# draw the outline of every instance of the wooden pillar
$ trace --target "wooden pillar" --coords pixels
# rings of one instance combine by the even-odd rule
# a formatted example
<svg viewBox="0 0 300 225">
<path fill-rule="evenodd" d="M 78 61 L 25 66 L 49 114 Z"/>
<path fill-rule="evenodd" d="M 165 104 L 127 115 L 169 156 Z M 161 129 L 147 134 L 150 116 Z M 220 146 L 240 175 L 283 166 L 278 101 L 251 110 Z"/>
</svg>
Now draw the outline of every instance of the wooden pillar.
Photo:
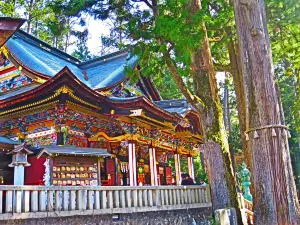
<svg viewBox="0 0 300 225">
<path fill-rule="evenodd" d="M 115 185 L 118 186 L 119 185 L 119 181 L 118 183 L 119 180 L 118 173 L 118 159 L 119 158 L 115 157 Z"/>
<path fill-rule="evenodd" d="M 101 160 L 99 156 L 97 161 L 98 175 L 98 185 L 101 186 Z"/>
<path fill-rule="evenodd" d="M 180 161 L 180 157 L 178 153 L 177 153 L 175 154 L 174 155 L 175 168 L 176 180 L 176 184 L 179 185 L 181 184 L 181 174 Z"/>
<path fill-rule="evenodd" d="M 133 142 L 129 142 L 128 146 L 129 168 L 129 176 L 130 186 L 137 186 L 137 181 L 136 164 L 135 146 L 135 143 Z"/>
<path fill-rule="evenodd" d="M 151 186 L 157 186 L 158 184 L 157 175 L 156 158 L 155 149 L 153 148 L 149 148 L 149 158 L 151 179 Z"/>
<path fill-rule="evenodd" d="M 194 169 L 193 158 L 190 154 L 188 157 L 188 172 L 191 178 L 194 179 L 195 179 L 194 174 Z"/>
<path fill-rule="evenodd" d="M 149 165 L 150 169 L 151 181 L 151 186 L 154 186 L 155 185 L 154 178 L 153 163 L 153 153 L 152 148 L 149 148 Z"/>
<path fill-rule="evenodd" d="M 154 171 L 153 169 L 154 175 L 154 182 L 155 186 L 158 186 L 157 170 L 157 168 L 156 163 L 157 165 L 156 160 L 156 155 L 155 148 L 152 148 L 153 154 L 153 167 Z"/>
</svg>

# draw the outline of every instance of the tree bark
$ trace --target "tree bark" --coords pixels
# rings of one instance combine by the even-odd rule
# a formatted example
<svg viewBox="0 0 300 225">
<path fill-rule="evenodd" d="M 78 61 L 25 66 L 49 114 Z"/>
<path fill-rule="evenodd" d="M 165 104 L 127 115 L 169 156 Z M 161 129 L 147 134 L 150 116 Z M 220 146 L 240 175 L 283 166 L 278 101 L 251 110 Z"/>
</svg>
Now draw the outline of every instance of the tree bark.
<svg viewBox="0 0 300 225">
<path fill-rule="evenodd" d="M 214 210 L 219 209 L 225 208 L 231 206 L 229 190 L 228 189 L 226 182 L 223 182 L 225 176 L 226 177 L 227 172 L 224 166 L 224 163 L 222 157 L 222 150 L 220 146 L 220 145 L 215 142 L 211 141 L 207 142 L 200 147 L 204 149 L 205 155 L 205 160 L 207 164 L 207 171 L 209 179 L 209 182 L 211 190 L 211 197 L 213 205 Z"/>
<path fill-rule="evenodd" d="M 247 101 L 247 106 L 249 115 L 246 119 L 249 138 L 248 144 L 251 155 L 254 190 L 254 213 L 255 215 L 254 224 L 259 225 L 292 224 L 296 214 L 297 214 L 298 200 L 296 196 L 295 187 L 291 166 L 286 130 L 282 125 L 279 99 L 274 80 L 274 74 L 268 33 L 267 31 L 263 0 L 235 0 L 234 5 L 236 23 L 238 32 L 241 57 L 243 63 L 242 70 L 246 89 Z"/>
<path fill-rule="evenodd" d="M 223 111 L 224 123 L 225 129 L 229 131 L 229 122 L 228 124 L 229 120 L 228 119 L 229 115 L 227 114 L 228 110 L 228 86 L 226 82 L 227 82 L 226 71 L 225 73 L 224 89 L 223 106 Z"/>
<path fill-rule="evenodd" d="M 219 157 L 222 158 L 224 172 L 224 176 L 221 177 L 217 176 L 213 177 L 211 172 L 209 178 L 210 183 L 219 183 L 213 187 L 222 187 L 226 186 L 228 191 L 228 195 L 224 193 L 223 197 L 227 197 L 230 199 L 220 199 L 214 200 L 215 203 L 219 202 L 214 209 L 230 207 L 234 207 L 237 211 L 238 223 L 242 225 L 242 217 L 238 202 L 238 198 L 235 180 L 229 148 L 226 132 L 224 127 L 224 123 L 221 103 L 217 91 L 217 83 L 213 66 L 212 58 L 205 25 L 203 24 L 204 35 L 202 48 L 195 52 L 192 62 L 193 67 L 192 70 L 192 74 L 194 79 L 195 91 L 197 96 L 201 99 L 207 107 L 206 120 L 206 132 L 207 140 L 210 140 L 210 143 L 214 143 L 215 151 L 216 155 L 220 151 Z M 225 191 L 222 189 L 220 190 L 212 188 L 212 196 L 218 196 L 219 194 L 213 192 Z M 210 170 L 214 170 L 219 172 L 219 167 L 215 168 L 211 166 Z M 210 153 L 206 151 L 209 162 L 213 159 L 209 159 Z M 231 205 L 226 205 L 225 203 L 229 203 Z M 208 151 L 212 151 L 209 147 Z"/>
<path fill-rule="evenodd" d="M 229 54 L 231 69 L 231 74 L 233 78 L 234 90 L 235 90 L 237 106 L 240 131 L 242 139 L 242 146 L 244 154 L 245 159 L 247 164 L 251 169 L 252 165 L 252 164 L 249 159 L 249 154 L 247 148 L 247 142 L 244 133 L 246 130 L 246 119 L 247 115 L 246 104 L 246 98 L 245 91 L 243 73 L 242 75 L 241 61 L 239 53 L 238 46 L 237 47 L 232 39 L 228 42 L 227 46 Z M 233 36 L 232 35 L 231 29 L 227 28 L 226 32 L 229 37 Z"/>
</svg>

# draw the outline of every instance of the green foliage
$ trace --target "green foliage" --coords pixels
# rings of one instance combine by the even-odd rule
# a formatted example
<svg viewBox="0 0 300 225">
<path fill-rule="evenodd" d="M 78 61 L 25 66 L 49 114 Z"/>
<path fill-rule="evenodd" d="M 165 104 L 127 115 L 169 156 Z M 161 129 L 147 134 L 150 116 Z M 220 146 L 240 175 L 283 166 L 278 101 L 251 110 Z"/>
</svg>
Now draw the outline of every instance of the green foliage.
<svg viewBox="0 0 300 225">
<path fill-rule="evenodd" d="M 173 78 L 171 74 L 167 71 L 166 71 L 164 76 L 163 77 L 159 76 L 153 76 L 153 81 L 156 87 L 160 92 L 161 97 L 164 99 L 178 99 L 183 98 L 183 96 Z"/>
<path fill-rule="evenodd" d="M 83 32 L 77 31 L 72 33 L 77 37 L 76 47 L 77 47 L 71 55 L 82 61 L 86 61 L 92 59 L 93 57 L 89 50 L 87 46 L 88 35 L 88 31 L 86 28 Z"/>
</svg>

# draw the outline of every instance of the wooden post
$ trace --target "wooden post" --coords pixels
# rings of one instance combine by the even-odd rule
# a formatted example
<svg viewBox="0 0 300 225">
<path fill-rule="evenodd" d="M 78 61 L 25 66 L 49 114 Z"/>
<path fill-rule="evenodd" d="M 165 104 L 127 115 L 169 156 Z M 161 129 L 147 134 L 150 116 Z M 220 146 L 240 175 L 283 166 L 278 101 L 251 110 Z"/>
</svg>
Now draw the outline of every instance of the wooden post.
<svg viewBox="0 0 300 225">
<path fill-rule="evenodd" d="M 76 191 L 70 191 L 70 210 L 76 210 Z"/>
<path fill-rule="evenodd" d="M 132 147 L 133 161 L 133 176 L 134 186 L 137 186 L 137 170 L 136 166 L 137 168 L 136 156 L 135 147 L 135 143 L 132 143 Z"/>
<path fill-rule="evenodd" d="M 38 210 L 38 191 L 35 190 L 31 192 L 31 212 L 37 212 Z"/>
<path fill-rule="evenodd" d="M 63 208 L 62 206 L 63 210 L 64 211 L 68 211 L 68 207 L 69 201 L 68 197 L 69 195 L 69 191 L 65 190 L 63 192 Z"/>
<path fill-rule="evenodd" d="M 82 190 L 77 190 L 76 193 L 76 206 L 77 210 L 82 210 L 83 209 L 82 204 L 83 204 L 82 201 L 82 196 L 81 198 L 82 194 Z"/>
<path fill-rule="evenodd" d="M 128 162 L 129 178 L 129 184 L 130 186 L 134 186 L 133 179 L 133 167 L 132 152 L 132 145 L 130 142 L 128 145 Z"/>
<path fill-rule="evenodd" d="M 122 208 L 126 208 L 125 192 L 124 190 L 123 190 L 120 191 L 121 206 Z"/>
<path fill-rule="evenodd" d="M 149 190 L 148 191 L 148 198 L 149 206 L 152 207 L 153 205 L 153 190 L 151 189 Z"/>
<path fill-rule="evenodd" d="M 153 166 L 154 178 L 154 182 L 155 186 L 158 186 L 158 181 L 157 172 L 156 159 L 156 155 L 155 148 L 152 148 L 153 154 Z"/>
<path fill-rule="evenodd" d="M 143 190 L 143 198 L 144 206 L 148 206 L 148 190 L 144 189 L 146 190 Z"/>
<path fill-rule="evenodd" d="M 176 200 L 178 205 L 182 204 L 181 203 L 180 189 L 179 191 L 177 188 L 176 193 Z"/>
<path fill-rule="evenodd" d="M 127 207 L 129 207 L 129 209 L 132 205 L 132 200 L 131 196 L 132 192 L 131 190 L 126 190 L 126 197 Z"/>
<path fill-rule="evenodd" d="M 161 206 L 162 205 L 161 200 L 161 191 L 158 189 L 156 189 L 155 194 L 155 206 Z"/>
<path fill-rule="evenodd" d="M 165 205 L 165 195 L 164 190 L 160 190 L 159 193 L 160 191 L 160 202 L 161 206 Z"/>
<path fill-rule="evenodd" d="M 138 191 L 137 190 L 133 190 L 133 205 L 134 207 L 138 207 Z"/>
<path fill-rule="evenodd" d="M 95 193 L 95 208 L 96 210 L 100 209 L 100 191 L 96 190 Z"/>
<path fill-rule="evenodd" d="M 176 180 L 176 184 L 179 185 L 181 184 L 181 176 L 180 161 L 180 157 L 178 153 L 176 153 L 175 155 L 174 153 L 175 168 Z"/>
<path fill-rule="evenodd" d="M 48 205 L 47 207 L 48 211 L 53 211 L 54 209 L 54 191 L 48 191 Z M 26 195 L 27 190 L 25 193 L 25 197 Z M 28 202 L 29 200 L 29 195 L 28 197 Z M 29 206 L 28 208 L 28 213 L 29 211 Z M 29 194 L 29 191 L 28 192 Z"/>
<path fill-rule="evenodd" d="M 166 188 L 164 191 L 165 203 L 165 205 L 169 205 L 169 198 L 168 191 Z"/>
<path fill-rule="evenodd" d="M 153 161 L 153 153 L 152 148 L 149 148 L 149 165 L 150 169 L 151 181 L 151 186 L 154 186 L 155 184 L 154 174 Z"/>
<path fill-rule="evenodd" d="M 2 209 L 3 203 L 3 191 L 0 191 L 0 215 L 3 211 L 3 207 Z"/>
<path fill-rule="evenodd" d="M 29 212 L 30 208 L 30 191 L 24 191 L 24 210 L 25 214 L 27 212 Z M 48 203 L 49 205 L 49 200 Z"/>
<path fill-rule="evenodd" d="M 97 165 L 98 179 L 98 185 L 101 186 L 101 161 L 100 156 L 97 161 Z"/>
<path fill-rule="evenodd" d="M 193 161 L 193 157 L 189 155 L 188 158 L 188 172 L 190 176 L 193 180 L 195 179 L 194 174 L 194 168 Z"/>
<path fill-rule="evenodd" d="M 39 191 L 39 211 L 44 212 L 42 211 L 46 211 L 46 202 L 47 192 L 45 191 Z"/>
<path fill-rule="evenodd" d="M 108 193 L 108 204 L 109 202 L 108 207 L 109 209 L 113 209 L 114 208 L 113 205 L 113 191 L 109 190 Z"/>
<path fill-rule="evenodd" d="M 173 199 L 172 192 L 173 194 L 172 190 L 167 190 L 169 195 L 169 204 L 171 205 L 175 204 L 173 203 Z"/>
<path fill-rule="evenodd" d="M 16 213 L 21 213 L 22 211 L 22 202 L 23 204 L 22 197 L 22 191 L 16 191 L 15 194 L 15 205 Z"/>
<path fill-rule="evenodd" d="M 120 206 L 119 190 L 115 190 L 114 193 L 114 206 L 115 208 L 119 208 Z"/>
<path fill-rule="evenodd" d="M 94 198 L 93 200 L 94 195 L 94 191 L 93 190 L 89 190 L 88 193 L 88 203 L 87 201 L 88 206 L 88 210 L 93 210 L 94 208 Z"/>
<path fill-rule="evenodd" d="M 134 142 L 130 142 L 128 145 L 129 155 L 128 153 L 129 161 L 129 170 L 130 186 L 137 186 L 137 180 L 136 163 L 135 147 L 135 143 Z"/>
<path fill-rule="evenodd" d="M 106 209 L 107 207 L 107 198 L 106 193 L 108 192 L 104 191 L 101 191 L 102 202 L 101 200 L 102 204 L 102 209 Z"/>
<path fill-rule="evenodd" d="M 57 191 L 59 190 L 55 191 L 55 211 L 60 211 L 61 209 L 61 195 L 60 197 L 61 191 Z"/>
</svg>

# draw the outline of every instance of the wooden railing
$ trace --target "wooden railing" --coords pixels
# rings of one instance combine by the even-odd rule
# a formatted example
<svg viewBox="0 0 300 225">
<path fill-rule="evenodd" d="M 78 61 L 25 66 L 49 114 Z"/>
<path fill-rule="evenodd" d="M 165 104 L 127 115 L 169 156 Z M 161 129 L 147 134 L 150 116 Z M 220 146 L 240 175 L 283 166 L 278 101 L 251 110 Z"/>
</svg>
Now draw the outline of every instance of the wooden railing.
<svg viewBox="0 0 300 225">
<path fill-rule="evenodd" d="M 247 219 L 248 225 L 253 225 L 254 223 L 254 217 L 253 208 L 253 204 L 252 202 L 245 199 L 244 198 L 245 211 Z"/>
<path fill-rule="evenodd" d="M 240 193 L 238 194 L 240 207 L 244 213 L 246 218 L 247 222 L 248 225 L 253 225 L 254 223 L 254 218 L 253 207 L 253 203 L 251 201 L 244 199 L 243 194 Z"/>
<path fill-rule="evenodd" d="M 113 186 L 107 187 L 87 187 L 57 186 L 53 187 L 37 186 L 0 186 L 0 220 L 17 219 L 72 216 L 77 215 L 94 215 L 120 213 L 126 213 L 165 210 L 187 209 L 192 208 L 211 207 L 209 187 L 204 187 L 194 185 L 190 186 L 171 186 L 145 187 L 117 187 Z"/>
</svg>

